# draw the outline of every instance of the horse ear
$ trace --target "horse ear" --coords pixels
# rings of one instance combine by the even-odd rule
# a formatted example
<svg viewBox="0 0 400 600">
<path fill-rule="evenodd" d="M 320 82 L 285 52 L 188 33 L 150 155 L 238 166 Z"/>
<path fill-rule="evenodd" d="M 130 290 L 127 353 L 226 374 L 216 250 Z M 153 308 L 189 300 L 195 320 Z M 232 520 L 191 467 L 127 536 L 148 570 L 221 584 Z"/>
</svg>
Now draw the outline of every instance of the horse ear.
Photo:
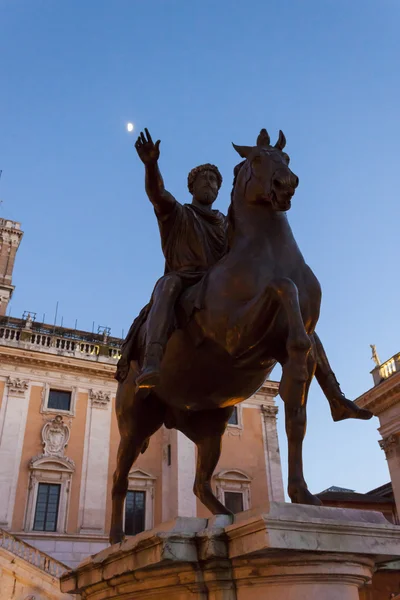
<svg viewBox="0 0 400 600">
<path fill-rule="evenodd" d="M 233 142 L 232 144 L 234 148 L 243 159 L 244 157 L 244 159 L 248 157 L 253 148 L 248 146 L 243 146 L 235 145 Z"/>
<path fill-rule="evenodd" d="M 275 145 L 276 148 L 282 151 L 286 144 L 286 140 L 285 136 L 281 130 L 279 130 L 279 135 L 278 140 Z"/>
<path fill-rule="evenodd" d="M 257 146 L 260 147 L 268 147 L 270 144 L 270 137 L 266 129 L 264 127 L 260 132 L 260 133 L 257 139 Z"/>
</svg>

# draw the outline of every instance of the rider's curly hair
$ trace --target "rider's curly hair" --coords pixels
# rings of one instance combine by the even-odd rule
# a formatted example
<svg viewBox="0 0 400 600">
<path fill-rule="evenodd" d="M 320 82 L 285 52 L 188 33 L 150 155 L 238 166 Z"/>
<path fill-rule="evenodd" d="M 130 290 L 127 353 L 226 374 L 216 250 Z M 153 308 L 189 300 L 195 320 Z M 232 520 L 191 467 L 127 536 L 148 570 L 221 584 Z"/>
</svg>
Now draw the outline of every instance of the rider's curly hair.
<svg viewBox="0 0 400 600">
<path fill-rule="evenodd" d="M 218 184 L 218 189 L 220 189 L 222 182 L 222 176 L 218 168 L 214 165 L 208 163 L 196 167 L 191 170 L 188 176 L 188 188 L 190 193 L 193 194 L 193 187 L 195 179 L 199 173 L 209 170 L 214 172 L 217 178 Z"/>
</svg>

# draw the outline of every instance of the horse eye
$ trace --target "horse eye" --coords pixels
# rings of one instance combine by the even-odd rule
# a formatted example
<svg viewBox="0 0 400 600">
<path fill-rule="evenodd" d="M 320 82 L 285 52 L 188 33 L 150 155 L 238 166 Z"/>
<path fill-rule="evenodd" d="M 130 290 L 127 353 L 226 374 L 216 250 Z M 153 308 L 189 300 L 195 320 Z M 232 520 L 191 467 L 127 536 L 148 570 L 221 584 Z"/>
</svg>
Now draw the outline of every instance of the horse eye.
<svg viewBox="0 0 400 600">
<path fill-rule="evenodd" d="M 283 157 L 287 163 L 288 164 L 290 163 L 290 159 L 289 155 L 288 155 L 285 153 L 283 153 Z"/>
</svg>

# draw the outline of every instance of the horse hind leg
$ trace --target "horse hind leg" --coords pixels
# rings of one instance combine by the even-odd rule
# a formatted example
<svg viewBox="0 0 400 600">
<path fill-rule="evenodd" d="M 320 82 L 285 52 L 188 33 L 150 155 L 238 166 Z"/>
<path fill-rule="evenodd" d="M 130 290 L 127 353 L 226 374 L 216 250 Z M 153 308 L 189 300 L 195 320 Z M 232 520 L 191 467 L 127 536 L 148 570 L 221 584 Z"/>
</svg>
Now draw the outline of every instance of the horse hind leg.
<svg viewBox="0 0 400 600">
<path fill-rule="evenodd" d="M 118 418 L 121 437 L 117 455 L 117 463 L 113 478 L 112 497 L 112 514 L 110 534 L 110 543 L 114 544 L 122 541 L 124 537 L 123 524 L 123 515 L 124 503 L 128 487 L 128 479 L 129 471 L 141 452 L 147 448 L 150 437 L 161 427 L 164 419 L 164 408 L 160 401 L 151 393 L 143 404 L 139 399 L 128 405 L 129 409 L 120 413 Z M 134 389 L 131 382 L 132 394 L 134 394 Z"/>
<path fill-rule="evenodd" d="M 215 437 L 209 437 L 197 442 L 197 446 L 198 454 L 197 459 L 196 476 L 193 489 L 194 493 L 199 499 L 210 511 L 213 515 L 220 514 L 232 515 L 231 511 L 226 508 L 218 499 L 214 494 L 211 485 L 211 479 L 220 457 L 221 451 L 222 435 Z"/>
<path fill-rule="evenodd" d="M 307 364 L 308 377 L 303 390 L 299 381 L 290 378 L 290 372 L 287 378 L 284 388 L 279 390 L 281 396 L 285 404 L 285 424 L 288 442 L 288 465 L 289 469 L 288 484 L 288 494 L 293 503 L 321 505 L 319 498 L 310 493 L 304 478 L 303 469 L 303 442 L 306 430 L 306 407 L 309 388 L 316 369 L 316 361 L 313 351 L 308 355 Z M 283 370 L 287 367 L 283 364 Z"/>
<path fill-rule="evenodd" d="M 287 358 L 283 366 L 280 388 L 280 394 L 288 395 L 284 388 L 289 387 L 290 393 L 294 393 L 294 386 L 297 386 L 297 395 L 304 395 L 306 383 L 309 375 L 308 362 L 308 358 L 312 345 L 312 343 L 305 329 L 300 308 L 297 286 L 289 278 L 281 278 L 272 282 L 271 286 L 275 292 L 286 315 L 288 327 L 288 335 L 286 343 Z"/>
<path fill-rule="evenodd" d="M 289 473 L 288 492 L 291 499 L 294 503 L 315 504 L 321 504 L 320 500 L 309 492 L 304 478 L 302 450 L 306 427 L 306 406 L 309 387 L 316 369 L 316 356 L 315 347 L 311 350 L 315 343 L 306 332 L 300 308 L 297 286 L 289 278 L 282 278 L 274 281 L 271 286 L 277 295 L 285 312 L 288 326 L 288 332 L 285 355 L 280 361 L 282 365 L 282 375 L 279 392 L 285 404 L 285 421 L 289 450 Z"/>
<path fill-rule="evenodd" d="M 196 474 L 193 491 L 197 498 L 209 509 L 212 514 L 222 514 L 233 515 L 217 498 L 214 494 L 212 489 L 211 482 L 212 476 L 220 458 L 222 441 L 222 437 L 224 433 L 229 419 L 233 410 L 232 406 L 220 409 L 191 412 L 180 412 L 180 419 L 178 417 L 177 428 L 196 444 L 197 448 L 197 459 Z"/>
</svg>

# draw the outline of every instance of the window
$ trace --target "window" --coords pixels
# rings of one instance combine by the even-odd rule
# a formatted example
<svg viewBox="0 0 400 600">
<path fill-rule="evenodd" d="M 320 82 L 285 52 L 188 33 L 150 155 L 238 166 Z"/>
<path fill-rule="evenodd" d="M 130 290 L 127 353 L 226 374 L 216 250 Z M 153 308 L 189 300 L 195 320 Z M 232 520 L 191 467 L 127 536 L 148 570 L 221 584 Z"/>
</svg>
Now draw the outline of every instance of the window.
<svg viewBox="0 0 400 600">
<path fill-rule="evenodd" d="M 172 461 L 171 444 L 168 444 L 167 449 L 167 465 L 171 467 Z"/>
<path fill-rule="evenodd" d="M 228 425 L 234 425 L 238 426 L 239 425 L 238 414 L 238 410 L 237 406 L 234 406 L 233 411 L 230 418 L 229 417 Z"/>
<path fill-rule="evenodd" d="M 57 529 L 57 521 L 61 486 L 58 484 L 51 484 L 39 483 L 34 521 L 33 530 L 38 531 L 48 531 L 55 532 Z"/>
<path fill-rule="evenodd" d="M 243 494 L 240 492 L 231 492 L 225 491 L 224 494 L 225 505 L 231 512 L 235 514 L 244 511 L 243 500 Z"/>
<path fill-rule="evenodd" d="M 70 411 L 71 403 L 71 393 L 70 391 L 50 389 L 48 399 L 47 408 L 59 410 Z"/>
<path fill-rule="evenodd" d="M 145 500 L 146 492 L 142 491 L 130 491 L 127 492 L 125 507 L 125 531 L 126 535 L 135 535 L 145 530 Z"/>
<path fill-rule="evenodd" d="M 245 511 L 251 508 L 251 478 L 245 473 L 237 469 L 227 469 L 229 470 L 224 470 L 214 476 L 214 478 L 216 485 L 216 494 L 218 499 L 233 513 Z"/>
<path fill-rule="evenodd" d="M 78 394 L 78 387 L 66 384 L 66 382 L 55 382 L 52 384 L 45 382 L 43 387 L 41 408 L 40 409 L 40 413 L 57 413 L 62 412 L 71 416 L 75 416 L 77 398 Z"/>
</svg>

